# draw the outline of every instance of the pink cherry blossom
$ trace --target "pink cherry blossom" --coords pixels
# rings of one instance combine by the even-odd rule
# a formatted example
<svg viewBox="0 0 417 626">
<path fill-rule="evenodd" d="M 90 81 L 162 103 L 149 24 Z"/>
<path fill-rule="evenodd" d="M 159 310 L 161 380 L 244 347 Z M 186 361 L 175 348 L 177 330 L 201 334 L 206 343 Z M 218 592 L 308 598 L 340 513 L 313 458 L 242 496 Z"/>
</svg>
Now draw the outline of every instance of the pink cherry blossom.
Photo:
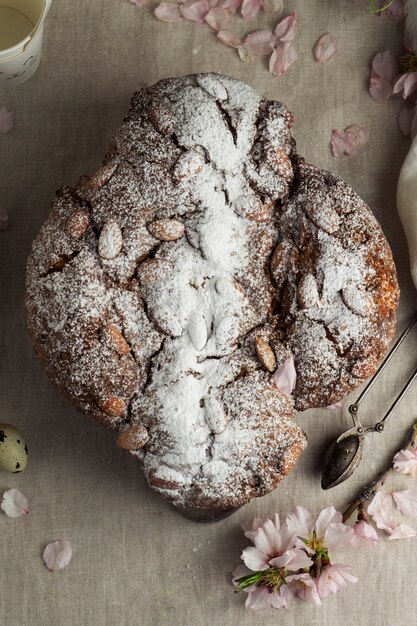
<svg viewBox="0 0 417 626">
<path fill-rule="evenodd" d="M 349 135 L 355 138 L 358 145 L 365 145 L 369 140 L 369 133 L 365 128 L 358 124 L 354 124 L 346 128 L 344 132 Z"/>
<path fill-rule="evenodd" d="M 169 23 L 175 23 L 179 22 L 183 20 L 180 11 L 178 4 L 174 3 L 161 2 L 154 10 L 154 14 L 156 18 L 162 21 Z"/>
<path fill-rule="evenodd" d="M 353 526 L 354 534 L 352 538 L 352 547 L 360 547 L 365 545 L 375 547 L 378 542 L 379 542 L 379 538 L 375 529 L 372 525 L 364 521 L 360 521 Z"/>
<path fill-rule="evenodd" d="M 248 20 L 254 18 L 258 13 L 260 11 L 262 0 L 243 0 L 241 6 L 241 15 L 244 20 Z"/>
<path fill-rule="evenodd" d="M 297 22 L 297 18 L 294 12 L 288 16 L 279 21 L 276 26 L 274 31 L 274 35 L 277 41 L 284 42 L 292 42 L 295 37 Z"/>
<path fill-rule="evenodd" d="M 279 14 L 283 12 L 284 8 L 284 1 L 282 0 L 263 0 L 262 7 L 263 5 L 263 10 L 266 15 L 271 16 L 275 14 Z"/>
<path fill-rule="evenodd" d="M 294 358 L 291 354 L 283 363 L 279 364 L 274 374 L 274 382 L 279 391 L 285 395 L 290 396 L 295 388 L 297 375 L 296 372 Z"/>
<path fill-rule="evenodd" d="M 241 41 L 237 35 L 230 31 L 219 31 L 217 35 L 217 38 L 223 43 L 231 47 L 236 48 L 241 45 Z"/>
<path fill-rule="evenodd" d="M 301 599 L 312 604 L 314 606 L 320 606 L 321 602 L 314 579 L 312 579 L 309 573 L 303 573 L 301 574 L 295 574 L 287 577 L 288 586 L 295 595 Z"/>
<path fill-rule="evenodd" d="M 227 25 L 230 20 L 230 13 L 225 8 L 219 7 L 212 7 L 209 11 L 205 17 L 205 21 L 216 31 L 224 31 Z"/>
<path fill-rule="evenodd" d="M 28 501 L 24 495 L 20 493 L 17 489 L 13 488 L 4 493 L 0 508 L 5 512 L 7 516 L 14 518 L 29 514 L 29 505 Z"/>
<path fill-rule="evenodd" d="M 342 514 L 332 506 L 322 509 L 315 522 L 309 511 L 300 506 L 296 506 L 293 512 L 287 516 L 286 522 L 289 532 L 293 532 L 297 537 L 300 545 L 305 546 L 309 553 L 314 553 L 318 545 L 324 545 L 329 551 L 340 546 L 345 546 L 350 544 L 354 533 L 353 529 L 346 525 L 342 521 Z"/>
<path fill-rule="evenodd" d="M 72 558 L 72 548 L 70 543 L 65 540 L 59 540 L 48 544 L 45 548 L 43 554 L 43 559 L 49 571 L 54 572 L 61 570 L 69 564 Z"/>
<path fill-rule="evenodd" d="M 387 81 L 391 86 L 398 75 L 398 66 L 396 58 L 394 54 L 390 50 L 386 50 L 376 54 L 372 62 L 372 70 L 374 75 Z"/>
<path fill-rule="evenodd" d="M 393 85 L 393 93 L 400 95 L 405 99 L 415 95 L 417 91 L 417 72 L 411 72 L 400 75 Z"/>
<path fill-rule="evenodd" d="M 328 33 L 321 36 L 316 43 L 313 49 L 313 53 L 315 60 L 319 63 L 323 63 L 328 61 L 332 59 L 336 54 L 338 50 L 338 42 L 335 36 L 330 33 Z"/>
<path fill-rule="evenodd" d="M 220 0 L 217 4 L 217 6 L 225 8 L 232 16 L 235 15 L 242 2 L 242 0 Z"/>
<path fill-rule="evenodd" d="M 187 20 L 199 23 L 202 23 L 210 8 L 208 4 L 207 0 L 187 0 L 179 6 L 180 11 L 183 17 Z"/>
<path fill-rule="evenodd" d="M 14 128 L 14 113 L 10 111 L 9 112 L 5 106 L 0 106 L 0 133 L 6 133 L 10 131 Z"/>
<path fill-rule="evenodd" d="M 245 63 L 250 63 L 254 60 L 254 56 L 253 55 L 248 49 L 245 44 L 240 44 L 237 48 L 238 53 L 241 60 Z"/>
<path fill-rule="evenodd" d="M 260 571 L 268 569 L 270 564 L 271 559 L 282 556 L 291 548 L 295 545 L 296 539 L 294 533 L 285 526 L 277 526 L 276 517 L 274 521 L 267 519 L 254 533 L 251 539 L 255 545 L 244 549 L 241 557 L 247 567 L 254 571 Z"/>
<path fill-rule="evenodd" d="M 378 491 L 368 506 L 367 511 L 373 518 L 378 528 L 385 531 L 390 534 L 398 524 L 394 514 L 395 512 L 392 505 L 392 500 L 391 495 Z"/>
<path fill-rule="evenodd" d="M 398 510 L 404 515 L 409 518 L 417 518 L 417 487 L 413 488 L 400 491 L 393 492 L 392 497 L 395 503 Z"/>
<path fill-rule="evenodd" d="M 262 56 L 270 54 L 272 52 L 275 40 L 273 33 L 270 31 L 265 29 L 263 30 L 257 30 L 252 32 L 248 34 L 244 41 L 245 48 L 254 56 Z"/>
<path fill-rule="evenodd" d="M 273 519 L 267 518 L 255 518 L 252 523 L 246 523 L 242 524 L 242 528 L 244 531 L 245 536 L 249 538 L 253 542 L 255 536 L 258 530 L 265 524 L 269 521 L 272 523 L 276 531 L 280 529 L 281 525 L 280 520 L 278 513 L 276 513 Z"/>
<path fill-rule="evenodd" d="M 405 538 L 409 538 L 417 536 L 417 532 L 415 528 L 401 522 L 392 532 L 388 538 L 388 540 L 395 540 Z"/>
<path fill-rule="evenodd" d="M 394 456 L 393 463 L 395 470 L 402 474 L 409 474 L 414 476 L 417 470 L 417 446 L 412 449 L 405 449 L 400 451 Z M 414 109 L 411 109 L 412 116 L 415 112 Z M 410 123 L 410 133 L 411 131 L 411 121 Z"/>
<path fill-rule="evenodd" d="M 355 136 L 352 135 L 340 130 L 334 129 L 332 133 L 331 142 L 331 147 L 333 155 L 337 158 L 344 156 L 355 156 L 357 152 L 358 146 L 358 142 Z"/>
<path fill-rule="evenodd" d="M 330 565 L 323 568 L 316 582 L 317 590 L 319 597 L 323 599 L 328 597 L 330 593 L 334 593 L 347 586 L 348 582 L 356 583 L 358 578 L 350 573 L 351 567 L 348 565 L 336 564 L 334 565 Z"/>
</svg>

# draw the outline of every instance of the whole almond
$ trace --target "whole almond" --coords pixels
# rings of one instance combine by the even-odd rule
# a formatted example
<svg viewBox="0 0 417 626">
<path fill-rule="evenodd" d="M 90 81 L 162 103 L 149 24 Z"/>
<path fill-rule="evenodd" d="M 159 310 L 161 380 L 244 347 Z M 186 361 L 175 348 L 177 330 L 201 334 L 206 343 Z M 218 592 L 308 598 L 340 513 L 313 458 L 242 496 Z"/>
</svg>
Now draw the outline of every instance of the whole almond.
<svg viewBox="0 0 417 626">
<path fill-rule="evenodd" d="M 317 305 L 319 301 L 319 295 L 317 283 L 315 277 L 309 273 L 304 275 L 299 282 L 297 289 L 297 298 L 299 306 L 303 309 L 306 309 Z"/>
<path fill-rule="evenodd" d="M 162 220 L 157 220 L 149 224 L 148 227 L 149 232 L 156 238 L 163 241 L 173 241 L 181 238 L 184 234 L 185 228 L 183 223 L 177 220 L 173 219 L 160 219 Z"/>
<path fill-rule="evenodd" d="M 183 153 L 178 159 L 174 167 L 173 174 L 174 179 L 178 182 L 196 175 L 202 170 L 205 162 L 203 155 L 201 153 L 194 150 L 190 150 Z"/>
<path fill-rule="evenodd" d="M 172 490 L 179 489 L 182 485 L 175 481 L 166 479 L 156 476 L 156 471 L 151 470 L 148 477 L 149 482 L 151 485 L 160 489 L 168 490 Z"/>
<path fill-rule="evenodd" d="M 74 211 L 69 217 L 66 223 L 65 229 L 68 236 L 79 239 L 85 232 L 89 226 L 90 222 L 89 217 L 89 212 L 85 209 L 81 208 Z"/>
<path fill-rule="evenodd" d="M 173 113 L 168 109 L 162 105 L 152 101 L 147 108 L 148 117 L 155 129 L 162 134 L 166 135 L 171 133 L 174 130 L 175 120 Z"/>
<path fill-rule="evenodd" d="M 208 94 L 217 100 L 224 101 L 228 99 L 228 94 L 226 89 L 221 81 L 217 78 L 211 75 L 197 75 L 196 80 L 197 84 Z"/>
<path fill-rule="evenodd" d="M 349 309 L 354 313 L 362 317 L 366 317 L 372 313 L 373 305 L 373 301 L 370 295 L 359 286 L 355 285 L 349 285 L 342 289 L 341 295 L 344 303 L 348 309 Z"/>
<path fill-rule="evenodd" d="M 121 229 L 118 223 L 114 220 L 110 220 L 104 224 L 99 237 L 98 248 L 99 255 L 104 259 L 109 260 L 116 258 L 119 254 L 122 248 L 123 242 L 123 238 Z"/>
<path fill-rule="evenodd" d="M 303 206 L 304 209 L 311 221 L 320 229 L 330 234 L 334 234 L 338 231 L 340 224 L 340 217 L 334 208 L 332 208 L 326 201 L 321 204 L 311 201 L 307 201 Z"/>
<path fill-rule="evenodd" d="M 223 432 L 226 428 L 228 420 L 222 403 L 217 398 L 212 396 L 207 396 L 204 400 L 205 419 L 212 433 L 218 434 Z"/>
<path fill-rule="evenodd" d="M 106 327 L 104 333 L 106 338 L 113 349 L 117 352 L 122 355 L 127 355 L 130 351 L 130 347 L 126 340 L 123 336 L 119 329 L 115 325 L 111 324 Z"/>
<path fill-rule="evenodd" d="M 288 182 L 292 181 L 293 175 L 293 169 L 292 164 L 290 159 L 286 153 L 282 148 L 277 148 L 271 145 L 266 151 L 266 162 L 284 178 Z"/>
<path fill-rule="evenodd" d="M 283 240 L 278 245 L 275 250 L 271 260 L 271 271 L 278 287 L 281 287 L 292 268 L 297 256 L 297 251 L 292 242 L 288 240 Z"/>
<path fill-rule="evenodd" d="M 276 368 L 276 358 L 274 352 L 270 346 L 263 338 L 258 336 L 255 340 L 255 346 L 257 355 L 261 363 L 269 372 L 273 373 Z"/>
<path fill-rule="evenodd" d="M 110 416 L 117 417 L 121 416 L 127 408 L 126 403 L 122 399 L 115 396 L 109 396 L 105 398 L 101 398 L 97 400 L 97 404 L 101 410 L 105 413 Z"/>
<path fill-rule="evenodd" d="M 83 183 L 82 187 L 86 190 L 97 190 L 107 184 L 114 174 L 117 169 L 119 164 L 113 161 L 106 164 L 99 168 L 87 181 Z"/>
<path fill-rule="evenodd" d="M 117 445 L 126 450 L 130 451 L 139 449 L 146 445 L 149 439 L 149 435 L 147 430 L 145 426 L 141 424 L 136 424 L 131 426 L 127 429 L 120 433 L 117 439 Z"/>
<path fill-rule="evenodd" d="M 139 282 L 143 285 L 147 283 L 151 283 L 159 280 L 165 276 L 168 272 L 172 271 L 173 266 L 169 261 L 161 259 L 150 259 L 148 258 L 139 265 L 137 269 L 137 275 Z"/>
</svg>

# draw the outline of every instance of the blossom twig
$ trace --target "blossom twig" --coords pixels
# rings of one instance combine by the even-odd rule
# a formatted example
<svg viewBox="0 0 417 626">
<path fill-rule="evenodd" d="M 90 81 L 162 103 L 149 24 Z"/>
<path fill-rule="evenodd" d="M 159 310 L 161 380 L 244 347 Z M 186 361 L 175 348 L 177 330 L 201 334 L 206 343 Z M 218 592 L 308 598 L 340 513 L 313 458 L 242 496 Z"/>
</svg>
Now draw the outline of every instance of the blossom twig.
<svg viewBox="0 0 417 626">
<path fill-rule="evenodd" d="M 360 495 L 351 502 L 343 513 L 343 522 L 346 522 L 356 510 L 361 511 L 365 502 L 372 499 L 377 492 L 381 490 L 388 476 L 394 469 L 394 461 L 392 461 L 373 481 L 362 488 Z M 411 429 L 409 437 L 405 448 L 403 445 L 399 450 L 412 450 L 417 444 L 417 422 L 415 422 Z"/>
</svg>

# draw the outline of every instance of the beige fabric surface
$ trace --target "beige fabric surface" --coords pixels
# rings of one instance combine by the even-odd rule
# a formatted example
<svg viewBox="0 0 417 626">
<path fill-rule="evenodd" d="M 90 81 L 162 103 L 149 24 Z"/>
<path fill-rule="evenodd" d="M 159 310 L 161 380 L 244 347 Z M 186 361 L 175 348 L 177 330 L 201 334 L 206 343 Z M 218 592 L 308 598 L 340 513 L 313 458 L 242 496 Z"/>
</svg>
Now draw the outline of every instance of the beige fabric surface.
<svg viewBox="0 0 417 626">
<path fill-rule="evenodd" d="M 378 19 L 347 0 L 286 0 L 286 11 L 296 10 L 299 16 L 298 61 L 284 78 L 271 78 L 262 59 L 249 66 L 241 63 L 234 51 L 217 43 L 210 27 L 187 23 L 177 26 L 156 22 L 149 7 L 139 9 L 125 0 L 54 0 L 46 26 L 43 59 L 38 75 L 18 89 L 0 91 L 0 103 L 16 112 L 16 130 L 0 137 L 0 200 L 11 213 L 11 229 L 0 235 L 0 421 L 11 422 L 24 432 L 30 451 L 28 468 L 21 476 L 0 472 L 0 492 L 15 486 L 30 498 L 33 513 L 16 521 L 0 514 L 0 626 L 233 626 L 264 625 L 403 626 L 416 623 L 417 539 L 389 542 L 386 535 L 376 549 L 348 550 L 340 554 L 340 562 L 350 562 L 360 581 L 316 609 L 297 600 L 287 612 L 271 610 L 257 615 L 244 609 L 244 595 L 234 594 L 229 577 L 247 543 L 239 525 L 257 516 L 289 511 L 297 503 L 317 512 L 330 503 L 343 508 L 390 457 L 417 414 L 415 385 L 388 425 L 386 435 L 374 435 L 367 448 L 365 461 L 353 478 L 333 491 L 323 492 L 320 487 L 320 465 L 328 442 L 351 424 L 345 410 L 311 410 L 298 416 L 308 436 L 309 445 L 296 469 L 279 490 L 246 506 L 231 517 L 215 525 L 198 525 L 177 515 L 147 487 L 135 460 L 115 446 L 115 435 L 73 410 L 50 384 L 35 358 L 25 329 L 23 284 L 25 264 L 31 241 L 46 217 L 55 189 L 98 167 L 110 137 L 119 124 L 135 89 L 167 76 L 198 71 L 219 71 L 247 81 L 268 97 L 283 100 L 295 114 L 295 131 L 299 152 L 315 164 L 334 171 L 346 178 L 372 207 L 392 244 L 402 287 L 399 330 L 412 315 L 415 294 L 409 277 L 407 249 L 395 208 L 395 188 L 399 169 L 409 145 L 396 128 L 397 101 L 377 105 L 366 92 L 370 60 L 377 51 L 387 48 L 400 52 L 402 28 L 384 18 Z M 415 334 L 365 402 L 363 418 L 368 425 L 382 415 L 415 364 L 416 342 Z M 356 158 L 335 160 L 328 151 L 331 128 L 343 128 L 352 123 L 362 123 L 370 132 L 370 142 Z M 49 574 L 40 558 L 45 543 L 63 537 L 72 542 L 75 555 L 68 569 L 55 575 Z M 312 61 L 311 48 L 320 34 L 332 30 L 340 40 L 340 52 L 335 60 L 320 67 Z M 258 20 L 240 26 L 243 32 L 276 22 L 262 15 Z"/>
</svg>

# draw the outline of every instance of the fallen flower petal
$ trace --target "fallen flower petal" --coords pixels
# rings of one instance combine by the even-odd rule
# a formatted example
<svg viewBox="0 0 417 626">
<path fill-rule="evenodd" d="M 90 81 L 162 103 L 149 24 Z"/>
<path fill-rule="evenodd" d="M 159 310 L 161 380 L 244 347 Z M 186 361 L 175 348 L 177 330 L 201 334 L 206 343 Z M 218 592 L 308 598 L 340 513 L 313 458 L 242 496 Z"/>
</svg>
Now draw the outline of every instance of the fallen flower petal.
<svg viewBox="0 0 417 626">
<path fill-rule="evenodd" d="M 14 488 L 4 492 L 2 501 L 1 508 L 9 517 L 16 518 L 24 514 L 26 515 L 29 514 L 29 504 L 27 499 L 18 490 Z"/>
<path fill-rule="evenodd" d="M 280 14 L 283 12 L 284 8 L 284 4 L 283 0 L 263 0 L 262 6 L 263 8 L 264 13 L 269 16 L 276 14 Z"/>
<path fill-rule="evenodd" d="M 352 547 L 360 547 L 364 545 L 375 547 L 379 540 L 378 534 L 373 526 L 367 522 L 361 521 L 354 524 L 353 529 L 355 534 L 352 538 Z"/>
<path fill-rule="evenodd" d="M 395 540 L 404 538 L 408 538 L 417 536 L 417 530 L 406 524 L 398 524 L 388 538 L 388 540 Z"/>
<path fill-rule="evenodd" d="M 210 9 L 205 18 L 206 23 L 216 31 L 224 31 L 225 28 L 230 20 L 230 13 L 225 8 L 219 7 L 210 8 Z"/>
<path fill-rule="evenodd" d="M 330 33 L 328 33 L 321 36 L 316 43 L 313 49 L 313 53 L 315 60 L 319 63 L 323 63 L 328 61 L 332 59 L 336 54 L 338 50 L 338 42 L 335 36 Z"/>
<path fill-rule="evenodd" d="M 266 30 L 257 30 L 247 35 L 244 41 L 244 44 L 247 50 L 254 56 L 263 56 L 271 53 L 273 49 L 275 40 L 273 33 L 271 31 L 264 29 Z"/>
<path fill-rule="evenodd" d="M 279 21 L 276 26 L 274 31 L 274 35 L 277 41 L 286 42 L 290 42 L 294 40 L 296 31 L 297 19 L 296 14 L 293 12 L 288 16 Z"/>
<path fill-rule="evenodd" d="M 399 525 L 395 517 L 395 510 L 392 504 L 392 496 L 378 491 L 368 506 L 367 512 L 372 516 L 378 528 L 390 534 Z"/>
<path fill-rule="evenodd" d="M 0 206 L 0 231 L 5 231 L 9 229 L 9 217 L 8 213 L 5 208 L 1 205 Z"/>
<path fill-rule="evenodd" d="M 233 17 L 236 13 L 239 7 L 241 6 L 242 0 L 219 0 L 221 1 L 217 3 L 217 6 L 225 8 L 230 13 Z"/>
<path fill-rule="evenodd" d="M 290 396 L 295 388 L 297 375 L 293 356 L 288 357 L 283 363 L 279 364 L 275 372 L 274 377 L 274 382 L 279 391 L 285 395 Z"/>
<path fill-rule="evenodd" d="M 417 447 L 410 450 L 407 449 L 399 451 L 393 458 L 393 466 L 399 473 L 404 474 L 411 474 L 413 477 L 417 469 Z M 411 124 L 412 118 L 415 112 L 415 109 L 405 109 L 411 112 L 410 127 L 410 135 L 411 131 Z"/>
<path fill-rule="evenodd" d="M 0 133 L 6 133 L 10 131 L 14 128 L 14 113 L 10 111 L 9 112 L 5 106 L 0 106 Z"/>
<path fill-rule="evenodd" d="M 195 22 L 202 23 L 209 10 L 209 6 L 207 0 L 187 0 L 179 6 L 180 11 L 182 15 L 186 20 Z"/>
<path fill-rule="evenodd" d="M 49 571 L 54 572 L 58 571 L 66 567 L 70 563 L 72 556 L 72 548 L 69 542 L 64 540 L 58 540 L 46 546 L 43 553 L 43 559 Z"/>
<path fill-rule="evenodd" d="M 169 23 L 176 23 L 182 21 L 182 16 L 178 4 L 162 2 L 155 8 L 154 13 L 155 17 L 161 21 Z"/>
<path fill-rule="evenodd" d="M 240 58 L 244 63 L 249 63 L 253 62 L 254 58 L 254 57 L 244 44 L 237 46 L 237 50 Z"/>
<path fill-rule="evenodd" d="M 261 7 L 261 0 L 243 0 L 241 7 L 241 14 L 243 19 L 248 20 L 254 18 L 258 13 Z"/>
<path fill-rule="evenodd" d="M 236 48 L 241 44 L 241 40 L 239 39 L 237 35 L 230 31 L 219 31 L 217 35 L 217 38 L 223 43 L 231 47 Z"/>
<path fill-rule="evenodd" d="M 344 156 L 353 156 L 357 154 L 358 143 L 356 137 L 343 131 L 335 129 L 332 133 L 331 142 L 331 147 L 334 157 L 338 158 Z"/>
<path fill-rule="evenodd" d="M 369 138 L 369 134 L 367 130 L 363 127 L 359 125 L 352 125 L 346 128 L 344 132 L 349 135 L 356 139 L 358 145 L 364 145 L 368 142 Z"/>
<path fill-rule="evenodd" d="M 393 88 L 389 82 L 384 79 L 377 77 L 371 77 L 369 90 L 370 94 L 376 101 L 381 102 L 387 101 L 393 94 Z"/>
<path fill-rule="evenodd" d="M 407 517 L 412 518 L 417 518 L 417 488 L 413 488 L 404 490 L 391 493 L 396 506 L 400 512 Z"/>
<path fill-rule="evenodd" d="M 287 42 L 283 43 L 279 43 L 271 55 L 269 65 L 269 72 L 275 76 L 280 76 L 285 74 L 291 66 L 297 59 L 297 53 L 291 42 Z"/>
<path fill-rule="evenodd" d="M 398 66 L 397 61 L 393 53 L 389 50 L 385 50 L 376 54 L 372 62 L 372 69 L 376 75 L 376 76 L 385 80 L 392 85 L 398 75 Z"/>
</svg>

